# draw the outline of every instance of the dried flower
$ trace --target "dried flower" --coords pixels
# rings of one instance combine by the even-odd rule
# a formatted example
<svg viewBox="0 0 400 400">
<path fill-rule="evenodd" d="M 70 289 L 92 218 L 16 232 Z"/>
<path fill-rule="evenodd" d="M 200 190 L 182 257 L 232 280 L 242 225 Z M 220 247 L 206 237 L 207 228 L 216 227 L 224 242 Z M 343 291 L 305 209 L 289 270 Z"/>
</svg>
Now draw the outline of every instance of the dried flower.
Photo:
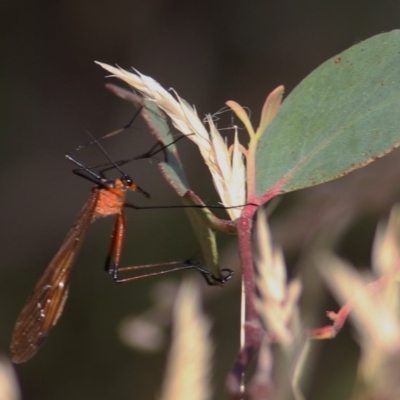
<svg viewBox="0 0 400 400">
<path fill-rule="evenodd" d="M 173 96 L 152 78 L 137 72 L 128 72 L 120 68 L 116 68 L 102 63 L 97 63 L 105 69 L 143 94 L 145 98 L 152 101 L 170 117 L 173 124 L 180 132 L 184 134 L 197 145 L 205 162 L 208 167 L 213 178 L 214 184 L 224 206 L 229 207 L 245 204 L 246 198 L 246 170 L 243 158 L 242 148 L 239 143 L 236 132 L 233 143 L 229 148 L 214 123 L 211 115 L 207 115 L 208 130 L 198 116 L 196 110 L 191 106 L 175 92 Z M 232 208 L 227 210 L 232 220 L 238 218 L 241 212 L 240 208 Z"/>
</svg>

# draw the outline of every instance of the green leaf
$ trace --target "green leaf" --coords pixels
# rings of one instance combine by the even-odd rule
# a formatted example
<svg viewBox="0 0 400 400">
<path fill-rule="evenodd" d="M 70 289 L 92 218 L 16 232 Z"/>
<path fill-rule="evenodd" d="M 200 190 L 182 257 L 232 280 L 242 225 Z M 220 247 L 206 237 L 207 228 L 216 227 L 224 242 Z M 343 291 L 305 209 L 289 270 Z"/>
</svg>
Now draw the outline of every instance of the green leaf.
<svg viewBox="0 0 400 400">
<path fill-rule="evenodd" d="M 314 185 L 338 178 L 377 159 L 398 146 L 400 142 L 400 30 L 378 35 L 356 45 L 327 61 L 308 76 L 296 87 L 283 103 L 275 119 L 268 127 L 260 140 L 256 156 L 256 186 L 257 196 L 261 196 L 269 192 L 273 187 L 283 193 Z"/>
<path fill-rule="evenodd" d="M 179 157 L 176 145 L 172 143 L 178 139 L 173 137 L 165 115 L 153 102 L 147 100 L 143 100 L 143 108 L 141 113 L 152 133 L 163 146 L 165 146 L 165 161 L 159 162 L 159 168 L 166 179 L 176 191 L 181 198 L 189 189 L 188 181 L 185 175 L 183 167 Z"/>
</svg>

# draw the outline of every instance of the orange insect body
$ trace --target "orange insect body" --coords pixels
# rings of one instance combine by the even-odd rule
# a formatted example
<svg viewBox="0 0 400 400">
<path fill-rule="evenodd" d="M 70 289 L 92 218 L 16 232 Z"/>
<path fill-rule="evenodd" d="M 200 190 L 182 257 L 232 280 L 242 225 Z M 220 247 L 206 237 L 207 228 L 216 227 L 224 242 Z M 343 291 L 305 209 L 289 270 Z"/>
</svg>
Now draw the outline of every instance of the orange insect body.
<svg viewBox="0 0 400 400">
<path fill-rule="evenodd" d="M 126 187 L 123 182 L 118 178 L 114 183 L 114 187 L 108 187 L 107 189 L 95 187 L 91 190 L 98 192 L 98 198 L 95 207 L 94 214 L 94 218 L 102 216 L 106 216 L 118 214 L 120 213 L 123 207 L 124 202 L 126 195 Z M 130 190 L 136 190 L 136 188 L 132 189 Z"/>
</svg>

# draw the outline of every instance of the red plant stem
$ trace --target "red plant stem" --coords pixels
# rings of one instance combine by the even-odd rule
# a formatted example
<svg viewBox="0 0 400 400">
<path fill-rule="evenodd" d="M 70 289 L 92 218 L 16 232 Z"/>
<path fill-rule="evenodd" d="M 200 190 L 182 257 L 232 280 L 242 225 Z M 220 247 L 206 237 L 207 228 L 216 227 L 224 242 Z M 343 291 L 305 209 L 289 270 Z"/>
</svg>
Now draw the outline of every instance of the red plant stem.
<svg viewBox="0 0 400 400">
<path fill-rule="evenodd" d="M 255 202 L 244 207 L 241 217 L 237 221 L 238 242 L 244 288 L 245 304 L 245 336 L 244 343 L 237 357 L 233 368 L 226 381 L 226 389 L 233 399 L 240 399 L 244 398 L 241 389 L 246 369 L 254 353 L 260 346 L 263 332 L 258 320 L 258 315 L 255 305 L 255 291 L 254 268 L 254 262 L 252 248 L 252 232 L 254 215 L 259 207 Z"/>
<path fill-rule="evenodd" d="M 331 339 L 336 337 L 343 327 L 348 317 L 354 306 L 355 299 L 353 298 L 344 304 L 337 313 L 330 311 L 327 312 L 327 316 L 334 322 L 330 325 L 312 329 L 311 328 L 308 332 L 309 337 L 312 339 Z M 400 269 L 400 264 L 397 263 L 396 267 L 391 271 L 385 275 L 366 285 L 366 290 L 371 293 L 378 291 L 384 288 L 391 282 L 395 280 L 398 273 Z"/>
<path fill-rule="evenodd" d="M 237 357 L 233 368 L 226 381 L 226 388 L 231 397 L 240 399 L 245 398 L 244 394 L 240 392 L 245 372 L 248 365 L 254 354 L 260 347 L 264 332 L 261 326 L 255 304 L 256 289 L 254 275 L 254 262 L 252 244 L 252 234 L 254 217 L 259 207 L 264 204 L 278 194 L 281 185 L 278 184 L 263 196 L 259 198 L 248 197 L 248 205 L 244 207 L 241 216 L 236 222 L 238 238 L 238 242 L 244 288 L 245 304 L 245 322 L 244 326 L 245 334 L 244 343 Z"/>
<path fill-rule="evenodd" d="M 258 318 L 255 306 L 254 298 L 255 294 L 254 267 L 251 236 L 252 233 L 253 221 L 254 216 L 258 208 L 256 205 L 251 204 L 245 207 L 240 218 L 237 223 L 238 239 L 239 250 L 242 272 L 242 277 L 244 284 L 246 311 L 246 321 L 249 322 Z"/>
</svg>

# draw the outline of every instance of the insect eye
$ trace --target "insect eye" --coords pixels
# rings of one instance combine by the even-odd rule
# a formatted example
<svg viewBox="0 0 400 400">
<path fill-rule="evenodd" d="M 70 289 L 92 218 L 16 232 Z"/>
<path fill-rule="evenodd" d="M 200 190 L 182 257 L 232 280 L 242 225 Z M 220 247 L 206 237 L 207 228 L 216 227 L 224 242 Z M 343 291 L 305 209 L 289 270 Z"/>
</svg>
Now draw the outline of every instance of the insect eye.
<svg viewBox="0 0 400 400">
<path fill-rule="evenodd" d="M 121 180 L 126 187 L 131 187 L 134 183 L 131 177 L 127 175 L 125 175 L 121 177 Z"/>
</svg>

